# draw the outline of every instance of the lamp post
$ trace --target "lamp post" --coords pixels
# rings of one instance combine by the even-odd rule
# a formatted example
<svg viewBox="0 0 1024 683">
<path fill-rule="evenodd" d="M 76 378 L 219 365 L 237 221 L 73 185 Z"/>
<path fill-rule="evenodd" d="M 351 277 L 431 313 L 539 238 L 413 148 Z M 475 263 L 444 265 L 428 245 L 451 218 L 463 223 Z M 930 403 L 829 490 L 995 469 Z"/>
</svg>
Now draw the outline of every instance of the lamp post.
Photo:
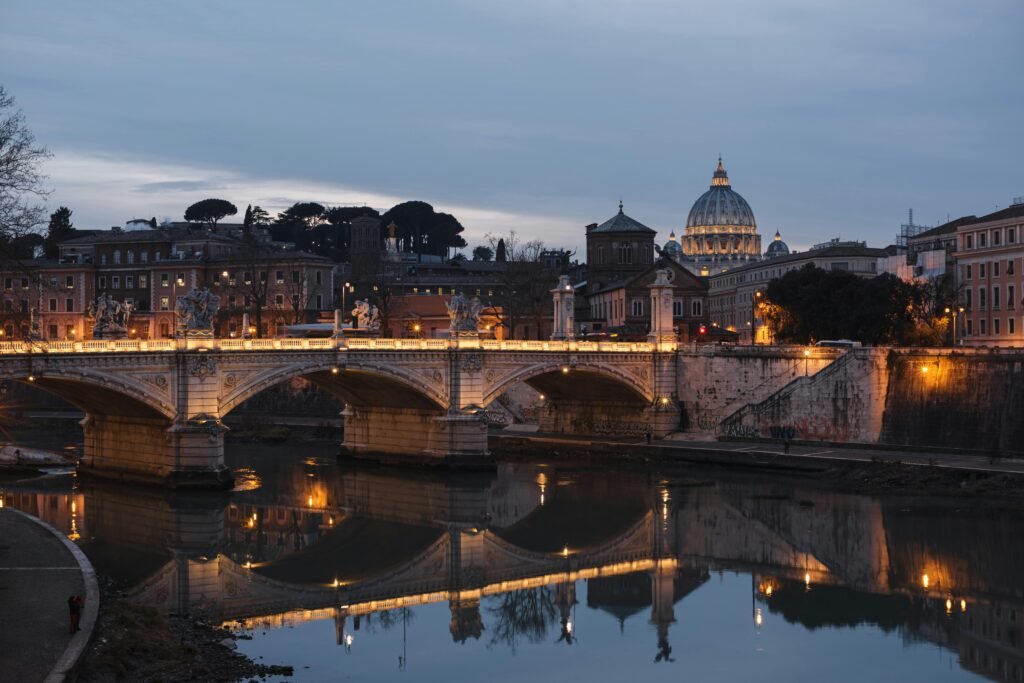
<svg viewBox="0 0 1024 683">
<path fill-rule="evenodd" d="M 951 315 L 952 319 L 952 345 L 957 346 L 957 318 L 958 314 L 963 313 L 965 309 L 962 307 L 947 307 L 943 310 L 947 315 Z"/>
<path fill-rule="evenodd" d="M 350 283 L 346 281 L 343 285 L 341 296 L 341 304 L 342 316 L 344 317 L 346 309 L 346 293 L 350 286 Z"/>
<path fill-rule="evenodd" d="M 755 345 L 756 335 L 756 311 L 760 303 L 762 293 L 758 290 L 753 293 L 752 298 L 752 305 L 750 326 L 751 328 L 751 345 Z"/>
</svg>

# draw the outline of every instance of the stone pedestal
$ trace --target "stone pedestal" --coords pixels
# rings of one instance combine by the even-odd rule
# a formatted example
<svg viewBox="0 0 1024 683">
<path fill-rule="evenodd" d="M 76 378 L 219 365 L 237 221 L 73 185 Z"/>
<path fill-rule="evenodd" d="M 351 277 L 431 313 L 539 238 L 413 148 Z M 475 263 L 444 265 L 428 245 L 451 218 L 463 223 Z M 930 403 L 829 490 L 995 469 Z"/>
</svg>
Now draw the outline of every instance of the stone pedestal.
<svg viewBox="0 0 1024 683">
<path fill-rule="evenodd" d="M 553 301 L 553 328 L 551 340 L 573 340 L 575 335 L 574 314 L 574 290 L 568 276 L 559 277 L 558 285 L 551 290 Z"/>
<path fill-rule="evenodd" d="M 344 449 L 352 455 L 381 455 L 454 464 L 469 464 L 478 463 L 487 457 L 487 422 L 485 413 L 455 413 L 442 414 L 435 411 L 411 408 L 380 408 L 348 405 L 341 414 L 344 419 Z"/>
<path fill-rule="evenodd" d="M 658 270 L 655 282 L 650 285 L 651 297 L 651 323 L 648 341 L 654 343 L 661 343 L 676 342 L 677 338 L 673 325 L 673 303 L 674 291 L 672 284 L 673 271 L 669 270 Z"/>
</svg>

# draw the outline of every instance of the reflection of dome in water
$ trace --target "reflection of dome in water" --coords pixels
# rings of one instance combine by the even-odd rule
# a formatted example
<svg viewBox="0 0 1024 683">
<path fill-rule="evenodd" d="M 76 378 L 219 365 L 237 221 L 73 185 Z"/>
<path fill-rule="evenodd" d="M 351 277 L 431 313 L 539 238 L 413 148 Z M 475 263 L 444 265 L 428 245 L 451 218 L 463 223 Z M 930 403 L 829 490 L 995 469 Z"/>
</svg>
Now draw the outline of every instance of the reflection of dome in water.
<svg viewBox="0 0 1024 683">
<path fill-rule="evenodd" d="M 782 240 L 780 232 L 777 231 L 772 242 L 768 247 L 765 254 L 765 258 L 773 258 L 775 257 L 789 255 L 790 251 L 787 244 Z"/>
</svg>

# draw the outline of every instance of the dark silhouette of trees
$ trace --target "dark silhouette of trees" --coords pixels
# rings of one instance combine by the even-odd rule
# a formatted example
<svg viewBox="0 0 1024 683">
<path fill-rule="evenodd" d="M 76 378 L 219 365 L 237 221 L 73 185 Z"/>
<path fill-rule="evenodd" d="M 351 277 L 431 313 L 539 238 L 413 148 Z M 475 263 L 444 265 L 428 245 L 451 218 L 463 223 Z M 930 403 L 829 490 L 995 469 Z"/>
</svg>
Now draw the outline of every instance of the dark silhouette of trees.
<svg viewBox="0 0 1024 683">
<path fill-rule="evenodd" d="M 14 109 L 15 99 L 0 85 L 0 258 L 21 259 L 27 246 L 23 239 L 43 223 L 45 214 L 42 206 L 34 203 L 49 193 L 42 186 L 44 178 L 40 166 L 51 155 L 45 148 L 37 145 L 33 134 L 27 125 L 22 112 Z"/>
<path fill-rule="evenodd" d="M 397 227 L 396 237 L 400 251 L 447 257 L 451 249 L 465 248 L 467 244 L 461 236 L 464 229 L 460 222 L 450 214 L 436 212 L 430 204 L 420 201 L 409 201 L 397 205 L 388 210 L 381 218 L 382 225 L 386 226 L 393 222 Z"/>
<path fill-rule="evenodd" d="M 508 261 L 506 245 L 504 239 L 498 239 L 495 249 L 495 260 L 498 262 L 504 262 Z"/>
<path fill-rule="evenodd" d="M 494 252 L 491 247 L 482 245 L 474 248 L 472 252 L 472 261 L 491 261 L 494 256 Z"/>
<path fill-rule="evenodd" d="M 61 241 L 68 239 L 73 235 L 74 231 L 73 225 L 71 219 L 72 211 L 66 207 L 61 206 L 51 214 L 46 236 L 43 242 L 43 248 L 45 257 L 49 259 L 56 259 L 59 255 L 59 250 L 58 246 Z"/>
<path fill-rule="evenodd" d="M 540 338 L 541 329 L 551 310 L 551 289 L 557 281 L 557 273 L 550 271 L 539 258 L 544 247 L 543 242 L 536 240 L 521 242 L 514 230 L 507 237 L 502 238 L 489 234 L 484 237 L 494 246 L 496 254 L 504 254 L 507 265 L 500 274 L 502 287 L 497 296 L 487 303 L 496 309 L 500 308 L 500 323 L 506 327 L 510 338 L 514 338 L 516 330 L 521 324 L 530 323 L 534 330 L 536 338 Z"/>
<path fill-rule="evenodd" d="M 769 283 L 765 291 L 765 302 L 762 312 L 778 341 L 806 344 L 825 339 L 851 339 L 870 344 L 916 345 L 936 342 L 928 290 L 924 285 L 905 282 L 890 273 L 864 279 L 847 271 L 826 271 L 809 264 Z"/>
<path fill-rule="evenodd" d="M 206 224 L 210 229 L 214 229 L 219 221 L 227 216 L 236 215 L 238 211 L 236 206 L 227 200 L 212 198 L 208 198 L 195 203 L 187 208 L 184 214 L 184 218 L 187 222 Z"/>
<path fill-rule="evenodd" d="M 362 215 L 378 216 L 379 212 L 369 207 L 342 206 L 326 208 L 315 202 L 302 202 L 294 205 L 280 214 L 269 229 L 274 240 L 294 243 L 297 249 L 327 257 L 337 262 L 349 260 L 350 255 L 351 233 L 351 220 Z"/>
<path fill-rule="evenodd" d="M 518 638 L 525 637 L 529 642 L 538 643 L 546 639 L 549 626 L 553 624 L 558 615 L 551 589 L 542 587 L 507 592 L 501 595 L 496 605 L 489 607 L 490 614 L 496 618 L 489 646 L 501 643 L 508 645 L 514 654 L 516 650 Z"/>
<path fill-rule="evenodd" d="M 243 230 L 246 234 L 250 233 L 253 227 L 263 227 L 270 223 L 270 215 L 258 205 L 254 207 L 250 204 L 246 209 L 243 220 Z"/>
</svg>

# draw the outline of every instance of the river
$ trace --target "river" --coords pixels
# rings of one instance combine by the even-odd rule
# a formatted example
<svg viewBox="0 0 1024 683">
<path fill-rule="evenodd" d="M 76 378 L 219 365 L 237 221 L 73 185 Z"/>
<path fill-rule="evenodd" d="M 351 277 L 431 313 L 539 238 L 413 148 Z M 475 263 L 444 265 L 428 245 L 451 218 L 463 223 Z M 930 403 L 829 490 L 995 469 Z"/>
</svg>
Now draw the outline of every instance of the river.
<svg viewBox="0 0 1024 683">
<path fill-rule="evenodd" d="M 238 648 L 262 663 L 294 665 L 294 681 L 560 681 L 689 680 L 884 681 L 1024 680 L 1024 544 L 1024 513 L 990 503 L 916 498 L 874 498 L 825 491 L 806 481 L 688 472 L 672 475 L 566 463 L 503 463 L 491 472 L 447 473 L 337 463 L 332 446 L 260 446 L 232 443 L 227 454 L 239 482 L 233 493 L 177 494 L 77 478 L 72 472 L 0 484 L 0 499 L 56 526 L 82 546 L 100 574 L 110 578 L 132 599 L 172 613 L 197 614 L 251 636 Z"/>
</svg>

